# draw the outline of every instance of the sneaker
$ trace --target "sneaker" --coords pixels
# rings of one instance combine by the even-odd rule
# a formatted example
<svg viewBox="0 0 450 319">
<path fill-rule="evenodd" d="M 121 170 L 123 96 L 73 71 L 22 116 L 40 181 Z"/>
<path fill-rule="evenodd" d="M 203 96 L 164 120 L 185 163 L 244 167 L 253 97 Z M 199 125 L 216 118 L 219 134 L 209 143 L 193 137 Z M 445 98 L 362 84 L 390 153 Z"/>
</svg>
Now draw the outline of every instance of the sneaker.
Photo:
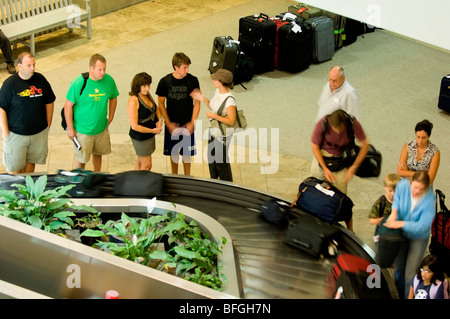
<svg viewBox="0 0 450 319">
<path fill-rule="evenodd" d="M 12 64 L 7 64 L 7 69 L 10 74 L 14 74 L 16 73 L 16 69 L 14 64 L 10 63 Z"/>
</svg>

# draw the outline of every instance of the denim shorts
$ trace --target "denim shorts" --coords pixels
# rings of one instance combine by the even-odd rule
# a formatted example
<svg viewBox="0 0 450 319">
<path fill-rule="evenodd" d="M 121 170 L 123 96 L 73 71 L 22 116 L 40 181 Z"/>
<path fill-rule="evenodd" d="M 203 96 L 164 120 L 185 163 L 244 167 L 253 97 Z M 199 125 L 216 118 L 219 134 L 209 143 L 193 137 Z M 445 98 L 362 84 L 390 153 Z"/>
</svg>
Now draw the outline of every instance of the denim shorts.
<svg viewBox="0 0 450 319">
<path fill-rule="evenodd" d="M 186 156 L 192 156 L 196 155 L 195 140 L 194 133 L 190 134 L 187 134 L 187 129 L 182 129 L 174 130 L 171 135 L 165 127 L 164 148 L 164 155 L 171 156 L 175 156 L 179 155 Z"/>
</svg>

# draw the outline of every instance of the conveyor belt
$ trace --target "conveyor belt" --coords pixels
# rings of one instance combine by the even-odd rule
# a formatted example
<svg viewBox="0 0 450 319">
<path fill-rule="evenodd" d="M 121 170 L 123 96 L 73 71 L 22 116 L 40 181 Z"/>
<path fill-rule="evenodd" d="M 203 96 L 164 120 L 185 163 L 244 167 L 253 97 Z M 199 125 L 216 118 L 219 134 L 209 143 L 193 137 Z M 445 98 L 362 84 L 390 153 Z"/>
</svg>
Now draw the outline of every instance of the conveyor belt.
<svg viewBox="0 0 450 319">
<path fill-rule="evenodd" d="M 232 239 L 237 263 L 238 274 L 241 284 L 241 298 L 248 299 L 326 299 L 335 296 L 329 278 L 333 266 L 335 262 L 335 258 L 318 259 L 301 252 L 283 242 L 285 230 L 267 222 L 260 217 L 258 213 L 261 204 L 271 199 L 275 199 L 286 202 L 287 200 L 261 191 L 215 180 L 195 178 L 177 175 L 164 175 L 163 195 L 157 199 L 194 208 L 212 217 L 225 227 Z M 338 239 L 340 251 L 360 256 L 373 263 L 373 252 L 355 235 L 339 225 L 339 235 Z M 377 292 L 387 299 L 395 296 L 391 292 L 393 285 L 392 278 L 383 270 L 381 280 L 381 288 Z M 107 181 L 102 185 L 104 197 L 113 197 L 113 187 L 114 175 L 108 175 Z M 53 176 L 49 175 L 48 188 L 56 187 Z"/>
<path fill-rule="evenodd" d="M 329 281 L 329 275 L 335 259 L 316 259 L 289 246 L 284 243 L 284 230 L 261 219 L 258 213 L 261 204 L 271 199 L 275 199 L 288 202 L 284 199 L 256 190 L 207 179 L 202 180 L 181 176 L 167 175 L 165 179 L 165 185 L 164 190 L 166 194 L 162 199 L 194 208 L 207 214 L 219 221 L 228 231 L 233 240 L 241 273 L 243 298 L 307 298 L 320 299 L 333 297 Z M 340 226 L 340 250 L 363 257 L 374 263 L 370 252 L 362 241 L 346 229 Z M 387 281 L 392 281 L 389 276 L 383 283 L 383 287 L 388 287 Z M 391 291 L 386 288 L 386 298 L 391 298 Z"/>
</svg>

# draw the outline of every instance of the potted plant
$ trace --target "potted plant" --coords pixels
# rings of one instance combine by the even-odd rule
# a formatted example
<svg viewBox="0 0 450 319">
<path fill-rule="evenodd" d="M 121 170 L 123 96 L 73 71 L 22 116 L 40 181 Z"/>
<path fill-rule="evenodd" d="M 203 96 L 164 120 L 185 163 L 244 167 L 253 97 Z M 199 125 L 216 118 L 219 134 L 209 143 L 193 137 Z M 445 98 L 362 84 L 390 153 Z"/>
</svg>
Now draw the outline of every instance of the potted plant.
<svg viewBox="0 0 450 319">
<path fill-rule="evenodd" d="M 72 229 L 74 225 L 73 217 L 76 217 L 74 211 L 80 210 L 93 211 L 93 207 L 88 207 L 84 205 L 74 205 L 66 192 L 76 185 L 68 185 L 57 187 L 53 189 L 46 189 L 47 183 L 47 175 L 42 175 L 35 182 L 29 175 L 25 177 L 25 184 L 12 184 L 11 186 L 17 189 L 7 190 L 0 189 L 0 215 L 14 219 L 45 231 L 59 234 L 64 236 L 64 231 Z"/>
</svg>

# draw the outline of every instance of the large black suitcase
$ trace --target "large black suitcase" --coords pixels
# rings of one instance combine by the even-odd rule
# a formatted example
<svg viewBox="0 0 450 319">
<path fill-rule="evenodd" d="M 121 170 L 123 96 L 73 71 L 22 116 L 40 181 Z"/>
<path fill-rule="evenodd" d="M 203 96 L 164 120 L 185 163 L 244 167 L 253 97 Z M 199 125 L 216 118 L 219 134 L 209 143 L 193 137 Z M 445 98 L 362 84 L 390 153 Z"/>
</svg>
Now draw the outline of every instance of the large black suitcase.
<svg viewBox="0 0 450 319">
<path fill-rule="evenodd" d="M 217 70 L 222 68 L 228 70 L 234 74 L 238 63 L 240 49 L 238 43 L 230 36 L 219 36 L 214 38 L 210 61 L 208 70 L 212 73 L 215 73 Z"/>
<path fill-rule="evenodd" d="M 259 15 L 253 15 L 239 18 L 239 41 L 241 50 L 254 61 L 255 69 L 255 74 L 260 74 L 266 72 L 273 71 L 275 67 L 274 57 L 275 53 L 275 44 L 277 27 L 274 21 L 270 20 L 268 16 L 262 13 Z"/>
<path fill-rule="evenodd" d="M 276 16 L 278 17 L 273 20 L 277 25 L 276 45 L 275 64 L 276 68 L 280 70 L 295 73 L 299 72 L 309 67 L 312 63 L 313 51 L 313 31 L 311 25 L 301 18 L 289 19 L 281 15 Z"/>
<path fill-rule="evenodd" d="M 343 36 L 343 45 L 346 46 L 355 43 L 357 40 L 358 36 L 360 36 L 362 31 L 361 31 L 363 23 L 359 21 L 349 18 L 347 18 Z"/>
<path fill-rule="evenodd" d="M 289 245 L 295 247 L 308 254 L 315 257 L 326 257 L 334 255 L 337 250 L 337 244 L 336 240 L 338 232 L 337 226 L 321 220 L 309 214 L 302 212 L 296 212 L 296 218 L 290 221 L 284 237 L 284 242 Z"/>
<path fill-rule="evenodd" d="M 448 75 L 443 77 L 441 81 L 441 83 L 438 102 L 438 108 L 449 113 L 450 113 L 450 74 Z"/>
</svg>

